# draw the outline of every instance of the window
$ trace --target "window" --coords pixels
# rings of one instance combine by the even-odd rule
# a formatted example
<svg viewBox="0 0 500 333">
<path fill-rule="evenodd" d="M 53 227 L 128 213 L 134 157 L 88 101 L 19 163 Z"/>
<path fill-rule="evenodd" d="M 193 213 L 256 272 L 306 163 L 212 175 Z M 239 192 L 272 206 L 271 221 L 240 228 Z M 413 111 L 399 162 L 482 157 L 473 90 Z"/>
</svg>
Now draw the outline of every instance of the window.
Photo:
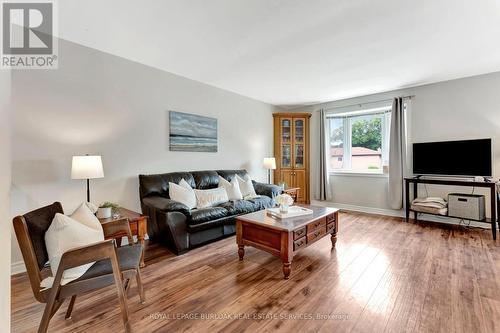
<svg viewBox="0 0 500 333">
<path fill-rule="evenodd" d="M 328 141 L 330 156 L 330 171 L 337 172 L 378 173 L 383 173 L 383 167 L 388 164 L 389 129 L 390 125 L 390 106 L 380 108 L 341 114 L 329 114 L 328 119 L 329 133 L 330 137 Z"/>
</svg>

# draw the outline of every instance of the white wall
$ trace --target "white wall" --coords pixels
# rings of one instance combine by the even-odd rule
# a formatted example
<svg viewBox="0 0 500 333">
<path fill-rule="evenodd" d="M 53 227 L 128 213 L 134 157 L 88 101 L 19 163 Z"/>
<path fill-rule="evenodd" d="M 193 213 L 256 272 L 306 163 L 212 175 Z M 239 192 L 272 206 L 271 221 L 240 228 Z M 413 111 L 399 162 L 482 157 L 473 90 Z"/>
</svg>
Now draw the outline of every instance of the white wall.
<svg viewBox="0 0 500 333">
<path fill-rule="evenodd" d="M 9 100 L 10 102 L 10 82 L 11 78 L 10 71 L 0 70 L 0 231 L 0 242 L 1 246 L 0 255 L 0 267 L 4 267 L 0 272 L 0 332 L 10 332 L 10 275 L 11 253 L 11 239 L 9 230 L 11 230 L 10 215 L 9 208 L 11 180 L 11 170 L 10 133 L 11 125 Z"/>
<path fill-rule="evenodd" d="M 66 41 L 59 40 L 59 70 L 16 71 L 12 76 L 13 102 L 15 110 L 13 136 L 12 215 L 22 213 L 59 200 L 69 213 L 86 198 L 84 181 L 70 180 L 71 156 L 88 153 L 102 155 L 106 178 L 92 181 L 92 202 L 99 203 L 109 200 L 131 209 L 140 210 L 138 190 L 138 174 L 214 169 L 233 169 L 246 168 L 256 180 L 266 181 L 266 171 L 262 169 L 262 159 L 272 154 L 272 106 L 245 97 Z M 168 145 L 168 109 L 218 118 L 219 151 L 215 153 L 170 152 Z M 12 262 L 22 260 L 14 241 Z"/>
<path fill-rule="evenodd" d="M 416 95 L 412 100 L 412 109 L 410 119 L 411 142 L 417 142 L 482 138 L 494 138 L 494 176 L 496 180 L 500 175 L 500 101 L 498 97 L 500 89 L 500 72 L 455 80 L 351 99 L 321 104 L 299 110 L 313 112 L 312 125 L 316 130 L 312 132 L 312 152 L 311 156 L 312 182 L 312 194 L 314 195 L 318 188 L 319 126 L 317 109 L 338 107 L 383 100 L 403 95 Z M 332 176 L 333 202 L 348 205 L 360 206 L 373 211 L 390 209 L 387 200 L 387 178 L 381 177 L 359 176 Z M 457 190 L 463 192 L 471 189 L 426 186 L 430 195 L 444 195 L 449 192 Z"/>
</svg>

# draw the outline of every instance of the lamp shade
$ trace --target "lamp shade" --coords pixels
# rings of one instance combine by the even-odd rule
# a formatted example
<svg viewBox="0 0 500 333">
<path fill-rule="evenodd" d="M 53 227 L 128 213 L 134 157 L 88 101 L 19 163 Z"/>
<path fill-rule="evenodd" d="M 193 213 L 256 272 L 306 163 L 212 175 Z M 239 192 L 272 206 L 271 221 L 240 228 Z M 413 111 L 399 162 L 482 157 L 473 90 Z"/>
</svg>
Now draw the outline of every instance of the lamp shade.
<svg viewBox="0 0 500 333">
<path fill-rule="evenodd" d="M 103 178 L 104 176 L 102 161 L 101 156 L 92 156 L 87 155 L 83 156 L 73 156 L 72 162 L 71 179 L 88 179 Z"/>
<path fill-rule="evenodd" d="M 270 157 L 272 158 L 264 158 L 263 165 L 265 169 L 272 170 L 276 169 L 276 161 L 274 157 Z"/>
</svg>

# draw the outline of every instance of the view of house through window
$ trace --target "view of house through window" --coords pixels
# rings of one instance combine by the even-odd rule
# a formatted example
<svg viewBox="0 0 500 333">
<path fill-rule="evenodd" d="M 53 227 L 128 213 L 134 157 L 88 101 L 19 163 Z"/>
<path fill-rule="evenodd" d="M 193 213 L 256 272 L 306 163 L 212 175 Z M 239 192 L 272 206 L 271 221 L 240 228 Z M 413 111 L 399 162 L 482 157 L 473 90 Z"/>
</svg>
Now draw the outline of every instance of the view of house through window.
<svg viewBox="0 0 500 333">
<path fill-rule="evenodd" d="M 339 172 L 346 171 L 369 173 L 383 173 L 383 166 L 388 164 L 388 146 L 390 118 L 389 110 L 383 110 L 378 112 L 368 111 L 365 113 L 358 113 L 351 115 L 336 116 L 333 114 L 328 117 L 329 133 L 330 170 Z"/>
</svg>

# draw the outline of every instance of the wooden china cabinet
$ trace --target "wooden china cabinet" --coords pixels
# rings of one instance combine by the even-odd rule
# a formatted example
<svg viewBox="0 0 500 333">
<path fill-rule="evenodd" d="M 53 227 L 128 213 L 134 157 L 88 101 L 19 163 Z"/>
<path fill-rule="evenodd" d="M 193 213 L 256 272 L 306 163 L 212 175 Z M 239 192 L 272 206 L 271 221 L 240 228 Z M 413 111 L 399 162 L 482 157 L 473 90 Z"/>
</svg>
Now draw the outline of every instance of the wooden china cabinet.
<svg viewBox="0 0 500 333">
<path fill-rule="evenodd" d="M 310 203 L 310 161 L 309 163 L 310 153 L 310 113 L 274 113 L 274 155 L 276 159 L 276 168 L 274 172 L 274 184 L 285 183 L 288 188 L 301 188 L 298 192 L 298 203 Z"/>
</svg>

